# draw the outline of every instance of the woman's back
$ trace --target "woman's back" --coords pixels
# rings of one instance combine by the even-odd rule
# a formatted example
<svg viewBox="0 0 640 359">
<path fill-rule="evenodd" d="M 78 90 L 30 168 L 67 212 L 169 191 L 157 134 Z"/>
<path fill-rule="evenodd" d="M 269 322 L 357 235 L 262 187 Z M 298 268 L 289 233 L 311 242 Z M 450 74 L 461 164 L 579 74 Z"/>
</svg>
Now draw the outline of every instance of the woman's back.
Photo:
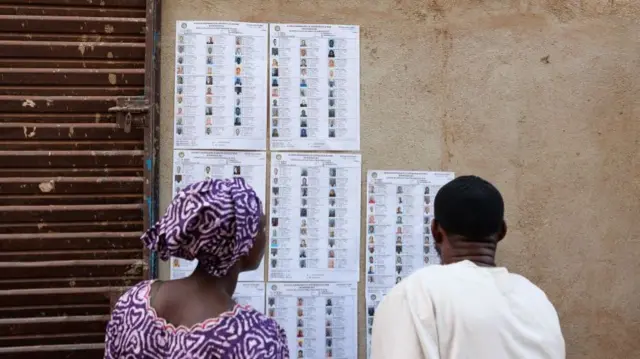
<svg viewBox="0 0 640 359">
<path fill-rule="evenodd" d="M 174 358 L 207 359 L 211 358 L 230 359 L 247 359 L 288 358 L 288 350 L 285 333 L 274 321 L 251 307 L 235 304 L 232 309 L 222 313 L 217 316 L 195 324 L 189 327 L 181 326 L 176 327 L 157 315 L 151 304 L 152 281 L 144 281 L 127 291 L 118 301 L 112 313 L 112 318 L 107 328 L 107 346 L 105 350 L 105 359 L 126 358 L 154 359 Z"/>
</svg>

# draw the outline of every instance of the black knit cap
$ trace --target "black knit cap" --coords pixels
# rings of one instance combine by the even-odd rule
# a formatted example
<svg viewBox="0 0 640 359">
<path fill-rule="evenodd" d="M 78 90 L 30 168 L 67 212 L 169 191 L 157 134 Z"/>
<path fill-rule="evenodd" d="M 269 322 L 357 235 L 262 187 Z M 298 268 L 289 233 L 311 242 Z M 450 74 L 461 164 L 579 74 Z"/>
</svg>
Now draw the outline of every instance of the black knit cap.
<svg viewBox="0 0 640 359">
<path fill-rule="evenodd" d="M 487 241 L 493 235 L 500 231 L 504 218 L 504 203 L 500 192 L 489 182 L 477 176 L 461 176 L 443 186 L 438 192 L 434 201 L 434 218 L 448 234 L 456 234 L 464 237 L 470 241 Z"/>
</svg>

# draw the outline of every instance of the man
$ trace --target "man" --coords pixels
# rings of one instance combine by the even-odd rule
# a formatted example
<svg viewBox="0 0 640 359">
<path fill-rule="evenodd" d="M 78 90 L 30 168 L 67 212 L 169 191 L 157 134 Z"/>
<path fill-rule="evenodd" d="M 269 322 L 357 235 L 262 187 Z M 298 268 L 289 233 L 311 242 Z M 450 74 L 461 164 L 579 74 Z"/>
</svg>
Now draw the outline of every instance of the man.
<svg viewBox="0 0 640 359">
<path fill-rule="evenodd" d="M 507 228 L 504 219 L 504 203 L 499 191 L 487 181 L 474 176 L 464 176 L 456 179 L 441 188 L 435 199 L 431 231 L 436 243 L 436 249 L 444 265 L 426 267 L 405 278 L 388 293 L 375 312 L 372 336 L 372 359 L 565 359 L 565 347 L 557 313 L 543 291 L 522 276 L 508 272 L 506 268 L 495 266 L 496 244 L 506 236 Z"/>
</svg>

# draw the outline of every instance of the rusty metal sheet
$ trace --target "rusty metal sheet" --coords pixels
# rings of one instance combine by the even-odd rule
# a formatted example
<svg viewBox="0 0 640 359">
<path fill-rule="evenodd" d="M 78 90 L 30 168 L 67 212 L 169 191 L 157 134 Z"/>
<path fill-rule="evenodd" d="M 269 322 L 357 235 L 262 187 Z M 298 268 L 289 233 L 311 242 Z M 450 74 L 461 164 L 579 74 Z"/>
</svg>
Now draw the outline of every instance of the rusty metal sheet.
<svg viewBox="0 0 640 359">
<path fill-rule="evenodd" d="M 0 33 L 0 40 L 17 41 L 56 41 L 75 42 L 79 43 L 86 42 L 99 42 L 122 43 L 142 43 L 141 39 L 137 36 L 131 35 L 103 35 L 67 34 L 63 35 L 57 34 L 43 34 L 21 33 Z"/>
<path fill-rule="evenodd" d="M 0 233 L 0 251 L 8 253 L 18 251 L 23 251 L 68 250 L 101 250 L 140 249 L 140 243 L 138 242 L 141 232 L 136 231 L 120 232 L 81 232 L 59 233 Z"/>
<path fill-rule="evenodd" d="M 0 31 L 5 32 L 10 32 L 29 33 L 33 32 L 42 33 L 59 33 L 100 34 L 111 35 L 116 34 L 143 35 L 146 29 L 146 23 L 144 19 L 138 18 L 110 17 L 61 16 L 43 16 L 21 15 L 0 15 Z"/>
<path fill-rule="evenodd" d="M 0 96 L 0 101 L 3 105 L 2 110 L 9 113 L 13 112 L 20 113 L 36 113 L 59 112 L 106 112 L 112 107 L 116 105 L 118 96 L 84 96 L 80 97 L 60 96 Z"/>
<path fill-rule="evenodd" d="M 64 113 L 60 114 L 52 113 L 0 113 L 0 125 L 4 124 L 5 127 L 18 126 L 23 124 L 46 123 L 58 125 L 61 125 L 69 123 L 77 123 L 85 127 L 91 127 L 91 124 L 112 124 L 116 123 L 116 116 L 110 113 L 102 113 L 93 111 L 89 113 Z M 18 135 L 17 137 L 13 137 L 13 139 L 21 139 Z M 89 138 L 92 139 L 99 139 L 97 138 Z M 6 138 L 11 139 L 11 137 Z"/>
<path fill-rule="evenodd" d="M 95 68 L 124 69 L 144 69 L 144 61 L 140 60 L 115 60 L 109 59 L 105 60 L 85 59 L 79 59 L 75 60 L 67 59 L 41 59 L 14 57 L 12 58 L 0 58 L 0 67 L 21 68 L 57 68 L 61 69 L 82 68 L 86 68 L 90 69 Z"/>
<path fill-rule="evenodd" d="M 0 279 L 47 278 L 79 277 L 82 276 L 86 277 L 141 276 L 144 265 L 143 261 L 139 260 L 75 260 L 71 261 L 26 262 L 0 262 Z"/>
<path fill-rule="evenodd" d="M 0 318 L 0 336 L 19 335 L 52 334 L 61 333 L 75 333 L 84 331 L 93 332 L 98 332 L 104 329 L 109 319 L 109 315 L 100 315 L 96 316 L 70 316 L 48 317 L 20 318 L 12 318 L 4 319 Z"/>
<path fill-rule="evenodd" d="M 143 91 L 143 87 L 139 86 L 106 87 L 92 86 L 76 86 L 72 87 L 56 86 L 4 86 L 0 85 L 0 95 L 9 95 L 25 97 L 32 96 L 97 96 L 106 94 L 109 96 L 123 96 L 127 97 L 136 95 Z"/>
<path fill-rule="evenodd" d="M 0 348 L 0 356 L 4 359 L 102 359 L 104 354 L 104 343 L 89 343 L 87 344 L 73 344 L 51 345 L 23 346 L 19 346 Z"/>
<path fill-rule="evenodd" d="M 102 330 L 96 333 L 83 333 L 61 334 L 45 334 L 25 335 L 0 338 L 0 347 L 23 346 L 48 345 L 65 344 L 76 344 L 95 343 L 104 340 L 104 331 Z M 75 315 L 92 315 L 90 314 L 84 314 L 84 312 L 74 310 Z M 106 312 L 108 315 L 108 306 Z M 38 311 L 33 313 L 37 315 Z"/>
<path fill-rule="evenodd" d="M 112 304 L 119 294 L 148 275 L 148 258 L 138 239 L 149 220 L 149 195 L 153 193 L 152 169 L 144 164 L 156 143 L 149 129 L 133 127 L 127 131 L 109 110 L 125 97 L 136 98 L 145 94 L 145 88 L 157 97 L 156 66 L 148 43 L 154 48 L 156 24 L 147 25 L 157 15 L 146 12 L 147 0 L 0 0 L 0 357 L 26 359 L 101 358 L 103 354 L 104 327 Z M 157 116 L 157 106 L 151 117 Z"/>
<path fill-rule="evenodd" d="M 25 262 L 82 259 L 80 260 L 107 259 L 142 259 L 142 252 L 137 248 L 133 249 L 110 250 L 92 250 L 88 249 L 74 250 L 66 250 L 34 251 L 24 251 L 4 252 L 0 253 L 0 262 L 17 261 Z"/>
<path fill-rule="evenodd" d="M 107 205 L 57 205 L 23 206 L 4 206 L 0 207 L 0 223 L 8 223 L 17 222 L 22 223 L 37 222 L 63 222 L 71 218 L 78 221 L 128 221 L 138 219 L 142 214 L 143 204 L 109 204 Z"/>
<path fill-rule="evenodd" d="M 68 7 L 40 5 L 23 5 L 19 6 L 11 5 L 4 5 L 0 3 L 0 15 L 16 15 L 49 16 L 70 16 L 93 17 L 118 17 L 145 18 L 144 9 L 136 9 L 117 7 Z"/>
<path fill-rule="evenodd" d="M 128 287 L 140 281 L 143 278 L 134 276 L 120 276 L 118 277 L 103 277 L 99 278 L 91 277 L 59 278 L 53 278 L 6 280 L 0 280 L 0 290 L 21 289 L 67 288 L 72 288 L 79 287 L 83 288 L 94 287 Z M 15 317 L 20 315 L 15 308 L 4 308 L 0 307 L 0 318 Z M 85 308 L 90 307 L 94 310 L 99 310 L 101 305 L 97 304 L 87 304 Z M 54 309 L 59 306 L 55 303 L 50 303 L 48 310 L 52 313 L 54 313 Z M 68 312 L 70 308 L 62 306 L 61 310 Z M 7 313 L 15 313 L 12 315 L 2 315 L 3 311 Z M 29 313 L 22 316 L 32 316 Z M 52 314 L 55 315 L 61 315 L 61 314 Z"/>
<path fill-rule="evenodd" d="M 29 41 L 29 42 L 10 40 L 2 40 L 0 43 L 0 58 L 20 58 L 29 57 L 33 58 L 64 59 L 93 59 L 116 60 L 139 60 L 144 58 L 145 50 L 145 43 L 121 43 L 99 42 L 79 42 L 57 41 Z M 0 24 L 5 20 L 0 19 Z"/>
<path fill-rule="evenodd" d="M 115 204 L 138 203 L 143 203 L 143 195 L 124 193 L 126 194 L 101 194 L 99 197 L 94 194 L 81 194 L 59 195 L 52 195 L 48 194 L 42 195 L 6 195 L 0 196 L 0 205 L 48 205 L 97 204 Z"/>
<path fill-rule="evenodd" d="M 68 141 L 0 141 L 0 147 L 4 150 L 88 150 L 101 151 L 118 150 L 144 150 L 144 143 L 141 141 L 100 141 L 101 140 L 93 141 L 80 142 L 79 141 Z"/>
<path fill-rule="evenodd" d="M 0 68 L 0 83 L 5 86 L 10 85 L 55 85 L 63 82 L 67 86 L 71 85 L 76 86 L 98 85 L 107 86 L 144 86 L 144 69 L 84 69 L 80 68 L 74 69 L 29 68 Z M 105 92 L 99 92 L 102 96 Z M 56 94 L 59 98 L 61 94 Z"/>
<path fill-rule="evenodd" d="M 110 233 L 128 231 L 141 231 L 145 224 L 141 221 L 97 222 L 71 222 L 58 223 L 54 222 L 50 223 L 45 222 L 35 223 L 20 223 L 0 224 L 0 234 L 12 234 L 19 233 L 31 236 L 28 238 L 38 238 L 34 233 L 67 233 L 71 234 L 81 232 L 104 231 Z M 122 239 L 123 246 L 127 245 L 138 248 L 140 247 L 139 236 L 132 238 Z M 43 242 L 48 243 L 44 241 L 39 242 L 35 240 L 29 243 L 27 237 L 26 244 L 26 249 L 33 247 L 34 249 L 45 247 Z M 107 248 L 120 248 L 117 246 L 113 245 L 111 240 Z M 75 248 L 79 249 L 83 248 L 81 243 L 77 243 Z M 65 242 L 56 244 L 61 248 Z M 88 245 L 91 241 L 86 241 Z"/>
<path fill-rule="evenodd" d="M 12 151 L 0 151 L 0 167 L 5 168 L 34 168 L 51 167 L 55 168 L 76 167 L 96 167 L 100 168 L 125 166 L 130 167 L 143 167 L 143 151 L 123 151 L 22 151 L 18 152 Z M 37 127 L 24 127 L 29 131 L 37 131 Z"/>
<path fill-rule="evenodd" d="M 28 194 L 32 195 L 83 194 L 98 194 L 102 195 L 125 194 L 137 194 L 143 189 L 143 177 L 118 177 L 114 176 L 92 177 L 28 177 L 8 177 L 0 178 L 0 193 L 3 197 L 7 195 L 18 194 L 23 195 Z M 72 151 L 59 151 L 63 153 Z"/>
<path fill-rule="evenodd" d="M 69 6 L 79 6 L 86 7 L 105 8 L 111 7 L 124 8 L 138 8 L 145 9 L 146 5 L 146 0 L 102 0 L 98 1 L 92 0 L 0 0 L 0 4 L 7 5 L 21 6 L 24 5 L 46 5 Z"/>
</svg>

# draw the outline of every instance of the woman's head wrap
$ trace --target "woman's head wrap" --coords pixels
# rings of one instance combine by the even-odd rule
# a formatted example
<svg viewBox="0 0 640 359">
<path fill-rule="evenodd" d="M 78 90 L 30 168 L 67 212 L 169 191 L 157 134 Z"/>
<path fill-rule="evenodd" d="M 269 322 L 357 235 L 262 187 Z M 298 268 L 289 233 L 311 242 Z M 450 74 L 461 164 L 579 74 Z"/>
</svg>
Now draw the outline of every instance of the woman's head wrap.
<svg viewBox="0 0 640 359">
<path fill-rule="evenodd" d="M 168 260 L 171 256 L 189 260 L 197 259 L 210 275 L 218 277 L 224 276 L 239 259 L 249 253 L 261 228 L 260 221 L 263 213 L 260 200 L 253 189 L 241 178 L 223 180 L 208 180 L 190 185 L 178 193 L 162 218 L 141 237 L 146 247 L 157 252 L 162 260 Z"/>
</svg>

